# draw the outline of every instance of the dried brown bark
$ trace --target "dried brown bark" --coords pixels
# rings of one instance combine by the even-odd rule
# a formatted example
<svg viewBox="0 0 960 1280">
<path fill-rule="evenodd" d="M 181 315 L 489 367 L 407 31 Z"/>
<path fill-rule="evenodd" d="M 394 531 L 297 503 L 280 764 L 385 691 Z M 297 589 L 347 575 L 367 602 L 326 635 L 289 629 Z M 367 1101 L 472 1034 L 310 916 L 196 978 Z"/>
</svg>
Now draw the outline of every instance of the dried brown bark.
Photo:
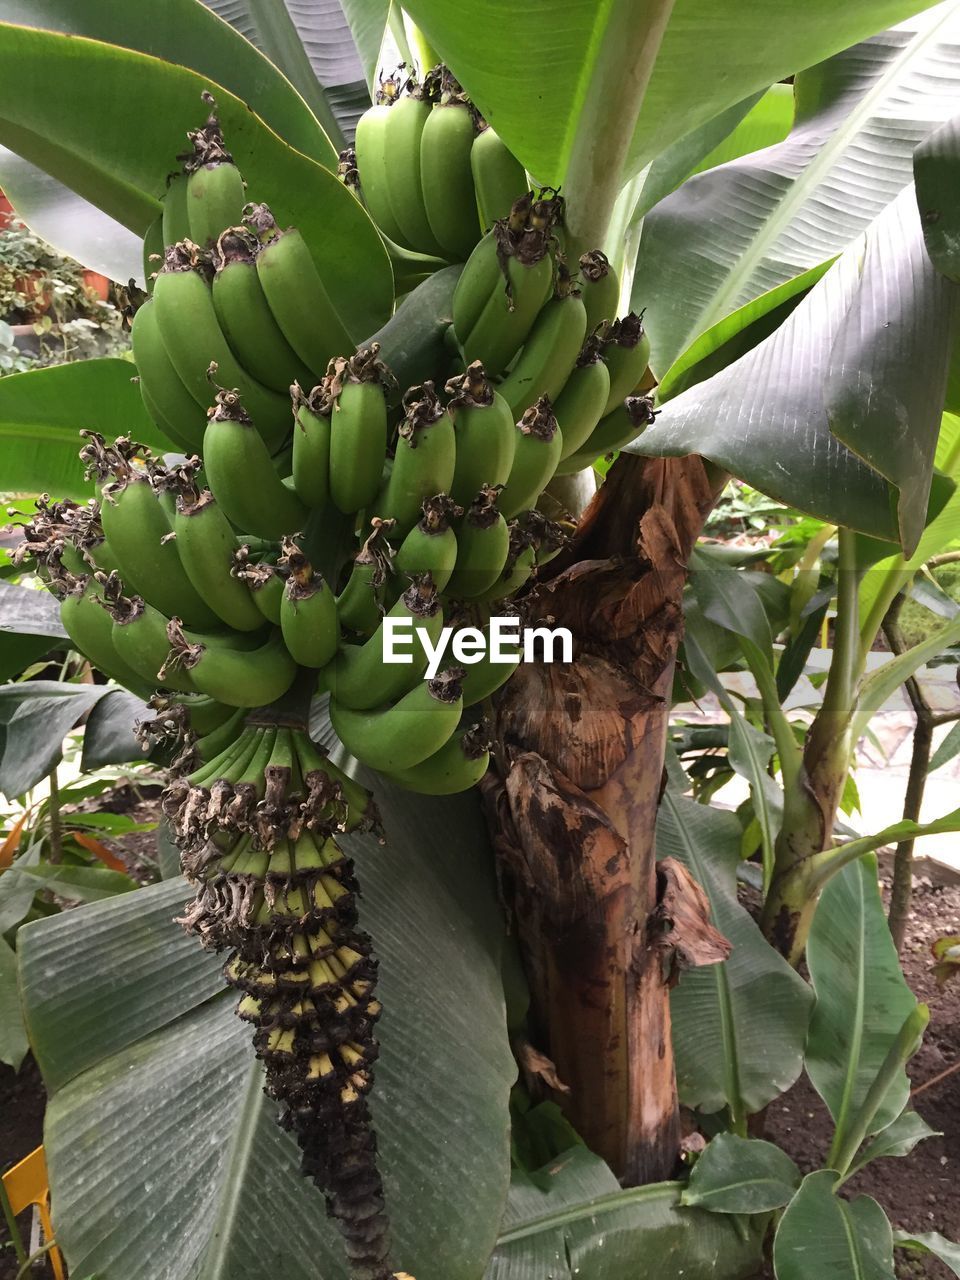
<svg viewBox="0 0 960 1280">
<path fill-rule="evenodd" d="M 697 457 L 647 460 L 622 454 L 582 519 L 577 540 L 527 602 L 528 618 L 570 627 L 576 644 L 573 663 L 522 665 L 495 708 L 501 773 L 489 773 L 484 788 L 507 902 L 517 930 L 531 985 L 535 1034 L 569 1092 L 554 1094 L 590 1147 L 604 1157 L 627 1185 L 670 1177 L 681 1146 L 667 994 L 679 965 L 722 959 L 725 943 L 708 925 L 706 901 L 693 881 L 675 864 L 656 865 L 654 839 L 675 658 L 682 632 L 682 593 L 689 554 L 722 483 Z"/>
</svg>

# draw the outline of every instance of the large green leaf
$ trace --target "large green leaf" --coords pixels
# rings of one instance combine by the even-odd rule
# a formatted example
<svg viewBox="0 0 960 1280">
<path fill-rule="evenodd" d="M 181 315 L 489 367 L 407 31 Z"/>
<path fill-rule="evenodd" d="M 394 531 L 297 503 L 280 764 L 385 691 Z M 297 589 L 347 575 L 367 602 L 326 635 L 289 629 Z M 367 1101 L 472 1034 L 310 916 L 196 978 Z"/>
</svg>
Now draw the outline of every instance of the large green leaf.
<svg viewBox="0 0 960 1280">
<path fill-rule="evenodd" d="M 699 163 L 693 173 L 702 172 L 779 143 L 789 134 L 795 114 L 794 88 L 791 84 L 776 83 L 760 96 L 738 125 L 711 151 Z"/>
<path fill-rule="evenodd" d="M 329 292 L 349 330 L 359 339 L 380 326 L 392 308 L 392 273 L 382 240 L 360 204 L 330 171 L 288 145 L 238 98 L 204 74 L 139 53 L 84 38 L 0 24 L 0 141 L 142 236 L 156 217 L 168 174 L 174 169 L 187 132 L 203 119 L 202 91 L 211 89 L 216 97 L 225 138 L 248 185 L 249 198 L 270 204 L 281 225 L 297 224 L 307 240 Z M 34 92 L 41 82 L 46 92 Z"/>
<path fill-rule="evenodd" d="M 639 5 L 628 0 L 569 0 L 560 8 L 543 0 L 518 5 L 511 0 L 475 0 L 467 22 L 460 0 L 411 0 L 405 5 L 443 59 L 450 62 L 479 107 L 526 166 L 545 182 L 564 183 L 584 122 L 596 114 L 598 98 L 606 97 L 615 109 L 618 94 L 630 93 L 630 86 L 612 84 L 603 73 L 614 58 L 631 68 L 655 64 L 628 160 L 628 172 L 636 172 L 671 144 L 735 103 L 926 6 L 913 0 L 852 0 L 840 7 L 827 0 L 813 0 L 801 7 L 785 6 L 777 0 L 647 0 Z M 549 68 L 550 95 L 544 95 L 544 68 Z M 595 147 L 595 137 L 581 143 Z"/>
<path fill-rule="evenodd" d="M 862 1195 L 849 1202 L 834 1193 L 837 1175 L 828 1169 L 809 1174 L 781 1219 L 774 1242 L 774 1263 L 777 1280 L 810 1280 L 811 1275 L 823 1280 L 894 1280 L 892 1231 L 883 1209 L 871 1197 Z"/>
<path fill-rule="evenodd" d="M 93 494 L 93 485 L 85 480 L 79 456 L 82 429 L 95 429 L 111 439 L 124 433 L 161 452 L 176 449 L 159 432 L 146 413 L 136 384 L 132 380 L 136 375 L 135 365 L 123 359 L 102 358 L 83 361 L 10 375 L 0 380 L 0 442 L 3 452 L 3 484 L 5 491 L 36 494 L 46 491 L 57 497 L 86 498 Z"/>
<path fill-rule="evenodd" d="M 800 1173 L 793 1161 L 785 1152 L 771 1143 L 755 1139 L 746 1139 L 730 1133 L 719 1133 L 710 1141 L 694 1166 L 687 1189 L 682 1195 L 682 1203 L 721 1213 L 761 1213 L 782 1207 L 791 1199 L 800 1182 Z"/>
<path fill-rule="evenodd" d="M 960 115 L 955 117 L 929 135 L 916 150 L 914 157 L 914 170 L 918 201 L 921 210 L 927 250 L 940 271 L 956 282 L 960 282 L 960 219 L 951 193 L 955 190 L 957 162 L 960 151 Z"/>
<path fill-rule="evenodd" d="M 21 980 L 30 1038 L 51 1094 L 45 1131 L 57 1234 L 73 1273 L 117 1280 L 258 1279 L 282 1271 L 285 1280 L 343 1280 L 340 1243 L 316 1191 L 298 1176 L 296 1144 L 274 1124 L 275 1106 L 262 1094 L 248 1026 L 236 1019 L 219 975 L 220 959 L 204 952 L 171 921 L 188 894 L 177 879 L 26 927 L 19 936 Z M 361 923 L 372 931 L 381 960 L 382 1048 L 373 1100 L 398 1260 L 421 1280 L 477 1280 L 493 1247 L 509 1180 L 508 1094 L 516 1072 L 507 1041 L 499 962 L 501 927 L 482 817 L 475 795 L 435 802 L 393 790 L 378 795 L 389 842 L 382 848 L 372 836 L 347 838 L 364 890 Z"/>
<path fill-rule="evenodd" d="M 800 1073 L 812 995 L 807 985 L 763 937 L 750 915 L 736 900 L 736 869 L 739 863 L 740 827 L 735 816 L 676 795 L 669 789 L 664 793 L 657 824 L 658 854 L 680 859 L 709 896 L 712 923 L 733 946 L 727 961 L 685 972 L 670 997 L 680 1100 L 709 1114 L 727 1107 L 738 1118 L 760 1110 L 792 1084 Z"/>
<path fill-rule="evenodd" d="M 0 791 L 9 798 L 21 795 L 49 774 L 62 758 L 62 742 L 67 733 L 112 690 L 109 686 L 59 683 L 55 681 L 29 681 L 0 686 L 0 723 L 5 729 L 0 760 Z"/>
<path fill-rule="evenodd" d="M 637 300 L 647 306 L 654 368 L 665 369 L 703 332 L 749 301 L 838 254 L 868 226 L 912 179 L 912 152 L 925 135 L 960 109 L 960 4 L 951 0 L 798 76 L 796 84 L 797 114 L 793 130 L 783 143 L 691 179 L 650 214 L 645 222 L 637 266 Z"/>
<path fill-rule="evenodd" d="M 937 1258 L 957 1276 L 960 1277 L 960 1245 L 943 1237 L 939 1232 L 917 1233 L 899 1231 L 894 1238 L 895 1247 L 904 1249 L 912 1253 L 923 1255 L 931 1255 Z"/>
<path fill-rule="evenodd" d="M 701 453 L 769 495 L 833 523 L 841 523 L 912 550 L 924 525 L 953 319 L 953 297 L 923 252 L 920 218 L 910 189 L 890 204 L 867 232 L 865 245 L 851 246 L 819 281 L 776 332 L 727 368 L 669 401 L 656 422 L 629 449 L 647 454 Z M 832 429 L 837 404 L 844 404 L 845 423 L 869 420 L 872 397 L 894 400 L 899 393 L 917 415 L 906 432 L 885 421 L 883 453 L 866 448 L 858 434 L 856 443 L 882 464 L 893 484 L 838 441 Z M 873 350 L 871 327 L 887 306 L 903 340 L 897 349 Z M 855 380 L 860 368 L 872 379 Z"/>
<path fill-rule="evenodd" d="M 849 864 L 826 885 L 816 910 L 805 954 L 817 1000 L 810 1024 L 805 1064 L 808 1076 L 829 1109 L 835 1125 L 835 1146 L 842 1144 L 907 1017 L 917 1008 L 917 1001 L 904 980 L 881 902 L 875 856 L 869 855 Z M 903 1068 L 898 1070 L 867 1132 L 876 1133 L 894 1120 L 904 1108 L 910 1086 Z"/>
<path fill-rule="evenodd" d="M 22 671 L 27 664 L 46 653 L 65 637 L 56 600 L 47 592 L 0 582 L 0 680 L 6 680 Z"/>
<path fill-rule="evenodd" d="M 669 1182 L 622 1190 L 609 1167 L 585 1148 L 577 1146 L 535 1174 L 514 1173 L 498 1245 L 483 1280 L 588 1280 L 713 1280 L 718 1275 L 731 1280 L 756 1274 L 762 1232 L 758 1229 L 739 1230 L 731 1219 L 680 1206 L 681 1183 Z"/>
<path fill-rule="evenodd" d="M 341 0 L 204 0 L 208 7 L 265 54 L 298 89 L 339 149 L 352 140 L 358 115 L 371 103 L 362 63 Z M 383 10 L 383 27 L 389 6 L 378 1 L 369 8 Z"/>
<path fill-rule="evenodd" d="M 0 1061 L 18 1070 L 29 1048 L 18 995 L 15 954 L 9 943 L 0 934 Z"/>
</svg>

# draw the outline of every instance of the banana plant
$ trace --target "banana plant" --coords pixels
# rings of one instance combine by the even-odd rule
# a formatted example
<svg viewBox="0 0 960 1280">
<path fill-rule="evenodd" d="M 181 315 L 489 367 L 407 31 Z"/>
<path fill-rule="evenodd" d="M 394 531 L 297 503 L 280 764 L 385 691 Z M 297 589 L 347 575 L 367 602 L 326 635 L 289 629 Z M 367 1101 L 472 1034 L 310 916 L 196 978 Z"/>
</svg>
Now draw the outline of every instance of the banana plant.
<svg viewBox="0 0 960 1280">
<path fill-rule="evenodd" d="M 719 1237 L 670 1183 L 679 1147 L 678 1078 L 704 1098 L 724 1097 L 735 1133 L 798 1069 L 807 993 L 729 903 L 729 872 L 676 838 L 676 856 L 656 864 L 665 723 L 681 631 L 685 572 L 701 526 L 730 473 L 841 526 L 841 628 L 819 723 L 802 755 L 771 710 L 771 736 L 790 802 L 776 838 L 768 806 L 765 842 L 772 848 L 770 904 L 790 918 L 788 953 L 803 937 L 794 895 L 784 887 L 828 842 L 852 733 L 853 687 L 859 682 L 856 538 L 881 542 L 888 557 L 913 555 L 952 485 L 933 472 L 943 408 L 951 407 L 956 264 L 950 263 L 956 142 L 947 122 L 960 110 L 953 64 L 957 1 L 853 0 L 773 13 L 759 0 L 544 5 L 482 0 L 466 20 L 453 0 L 412 0 L 405 14 L 390 5 L 245 3 L 222 6 L 239 31 L 196 0 L 179 0 L 161 16 L 103 1 L 0 2 L 0 180 L 26 218 L 61 245 L 124 280 L 151 282 L 163 219 L 172 213 L 177 155 L 211 94 L 233 158 L 255 197 L 272 209 L 270 252 L 297 226 L 308 249 L 275 298 L 276 318 L 293 355 L 310 366 L 303 316 L 281 315 L 300 279 L 321 282 L 352 340 L 390 337 L 409 384 L 434 377 L 450 315 L 517 395 L 516 327 L 537 319 L 536 378 L 551 379 L 554 326 L 585 337 L 590 291 L 548 302 L 548 258 L 557 187 L 564 199 L 564 249 L 570 263 L 600 251 L 620 282 L 621 310 L 648 306 L 653 372 L 638 315 L 623 317 L 607 345 L 613 429 L 594 441 L 595 453 L 628 448 L 608 470 L 571 546 L 539 577 L 538 613 L 569 626 L 578 645 L 562 680 L 545 682 L 542 669 L 522 665 L 494 707 L 494 764 L 482 786 L 494 846 L 532 989 L 504 1005 L 490 877 L 472 879 L 468 895 L 449 860 L 450 831 L 489 873 L 491 855 L 477 805 L 412 803 L 388 786 L 381 806 L 396 860 L 358 836 L 395 1038 L 384 1018 L 384 1088 L 372 1105 L 382 1133 L 396 1239 L 419 1278 L 544 1273 L 565 1248 L 569 1274 L 599 1248 L 575 1202 L 607 1195 L 626 1274 L 643 1250 L 644 1229 L 677 1251 L 677 1274 L 713 1274 L 715 1253 L 729 1248 L 729 1274 L 746 1274 L 754 1260 L 734 1224 Z M 271 1240 L 252 1230 L 264 1185 L 286 1212 L 291 1275 L 341 1265 L 303 1187 L 290 1180 L 291 1145 L 263 1121 L 259 1068 L 225 1012 L 208 965 L 185 940 L 165 933 L 176 885 L 155 894 L 150 928 L 126 913 L 127 903 L 85 909 L 100 932 L 127 938 L 131 990 L 108 1038 L 64 1034 L 77 1010 L 50 999 L 46 950 L 68 938 L 44 922 L 24 930 L 23 982 L 30 1032 L 55 1097 L 47 1132 L 61 1237 L 77 1272 L 130 1274 L 134 1202 L 124 1228 L 94 1221 L 81 1205 L 77 1160 L 89 1134 L 113 1125 L 103 1167 L 119 1168 L 124 1116 L 139 1114 L 146 1095 L 167 1160 L 203 1150 L 171 1213 L 166 1273 L 228 1275 L 274 1266 Z M 472 254 L 461 278 L 488 281 L 455 294 L 447 225 L 411 179 L 410 140 L 426 127 L 416 94 L 388 109 L 404 148 L 384 149 L 380 102 L 356 134 L 358 167 L 377 136 L 390 198 L 377 222 L 350 189 L 349 131 L 330 90 L 357 81 L 387 100 L 397 89 L 394 60 L 444 64 L 515 163 L 542 191 L 532 222 L 504 230 L 531 246 L 523 276 L 513 255 L 515 302 Z M 684 985 L 710 978 L 710 999 L 748 1009 L 706 907 L 757 957 L 760 987 L 783 989 L 785 1064 L 769 1079 L 745 1062 L 736 1080 L 723 1060 L 729 1036 L 706 1069 L 676 1068 Z M 552 1060 L 542 1067 L 594 1157 L 556 1202 L 539 1201 L 521 1177 L 508 1202 L 509 1036 L 537 1027 Z M 51 436 L 46 417 L 24 409 L 51 382 L 12 377 L 0 388 L 0 427 L 20 468 L 18 487 L 43 490 L 46 449 L 69 427 L 101 429 L 90 407 L 106 402 L 110 377 L 100 361 L 60 372 Z M 203 409 L 199 340 L 194 350 L 171 319 L 185 305 L 202 335 L 210 313 L 186 262 L 167 262 L 140 317 L 153 317 L 178 376 Z M 406 735 L 425 733 L 425 694 L 407 693 L 377 722 L 366 710 L 331 704 L 334 727 L 357 752 L 390 772 Z M 560 459 L 548 411 L 527 409 L 515 444 L 528 486 L 516 495 L 519 510 Z M 223 439 L 267 450 L 256 471 L 298 518 L 297 495 L 271 471 L 269 447 L 221 387 L 210 426 Z M 440 1135 L 454 1108 L 483 1137 L 468 1206 Z M 421 458 L 442 458 L 429 398 L 408 402 L 393 475 L 406 471 L 401 445 L 419 432 Z M 738 236 L 684 255 L 692 220 L 735 207 Z M 345 19 L 357 46 L 338 70 L 311 79 L 321 31 L 342 43 Z M 744 156 L 759 105 L 777 102 L 771 144 Z M 176 657 L 201 680 L 221 666 L 186 635 Z M 241 694 L 252 663 L 242 653 L 214 693 L 228 702 Z M 760 771 L 770 744 L 738 726 L 738 757 Z M 772 672 L 770 637 L 743 620 L 758 671 Z M 845 1142 L 869 1135 L 881 1102 L 863 1099 Z M 60 452 L 60 493 L 83 496 L 81 468 Z M 899 1083 L 900 1026 L 884 1030 L 894 1048 L 883 1088 Z M 866 145 L 878 198 L 861 199 L 859 160 Z M 158 1246 L 146 1240 L 133 1271 L 154 1275 Z M 551 85 L 546 103 L 538 63 L 548 33 Z M 244 522 L 270 517 L 245 486 Z M 678 973 L 678 1037 L 670 1039 L 670 987 Z M 214 450 L 225 495 L 234 448 Z M 451 921 L 465 947 L 421 954 L 431 940 L 451 943 Z M 152 406 L 146 349 L 136 402 Z M 590 492 L 587 432 L 578 491 Z M 339 546 L 343 520 L 315 542 Z M 278 597 L 256 600 L 281 625 Z M 659 415 L 645 395 L 665 380 Z M 436 1042 L 424 1050 L 421 1031 L 435 1024 Z"/>
</svg>

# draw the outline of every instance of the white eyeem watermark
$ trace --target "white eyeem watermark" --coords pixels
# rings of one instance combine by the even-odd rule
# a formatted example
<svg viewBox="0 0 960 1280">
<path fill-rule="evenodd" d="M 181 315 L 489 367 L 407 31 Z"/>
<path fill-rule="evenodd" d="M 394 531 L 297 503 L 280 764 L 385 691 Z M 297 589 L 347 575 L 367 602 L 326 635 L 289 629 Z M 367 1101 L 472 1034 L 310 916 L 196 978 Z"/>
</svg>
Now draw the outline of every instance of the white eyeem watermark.
<svg viewBox="0 0 960 1280">
<path fill-rule="evenodd" d="M 426 679 L 434 679 L 438 674 L 445 656 L 449 656 L 459 665 L 470 666 L 485 660 L 495 664 L 522 662 L 573 662 L 573 636 L 568 628 L 543 626 L 523 627 L 519 618 L 511 615 L 493 615 L 486 630 L 470 626 L 460 627 L 444 626 L 435 644 L 427 629 L 414 623 L 412 618 L 386 616 L 383 620 L 383 662 L 391 664 L 413 664 L 415 643 L 428 658 Z"/>
</svg>

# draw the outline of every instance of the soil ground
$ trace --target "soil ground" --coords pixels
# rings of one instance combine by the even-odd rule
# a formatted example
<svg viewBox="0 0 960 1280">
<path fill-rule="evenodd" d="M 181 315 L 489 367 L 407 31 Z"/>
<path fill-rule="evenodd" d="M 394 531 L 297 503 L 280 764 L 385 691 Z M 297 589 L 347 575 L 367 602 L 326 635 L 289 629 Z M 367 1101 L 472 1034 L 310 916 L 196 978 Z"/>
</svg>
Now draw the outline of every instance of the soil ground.
<svg viewBox="0 0 960 1280">
<path fill-rule="evenodd" d="M 903 960 L 907 980 L 919 998 L 930 1004 L 931 1018 L 923 1046 L 908 1067 L 914 1090 L 914 1107 L 933 1129 L 941 1131 L 944 1136 L 922 1142 L 909 1157 L 876 1161 L 848 1184 L 848 1194 L 871 1194 L 885 1207 L 895 1227 L 920 1232 L 936 1230 L 953 1240 L 960 1240 L 960 1070 L 932 1084 L 937 1076 L 960 1063 L 960 976 L 941 990 L 931 974 L 930 946 L 938 937 L 960 931 L 960 885 L 933 885 L 926 876 L 916 883 L 913 908 Z M 803 1080 L 769 1108 L 764 1135 L 791 1154 L 804 1172 L 820 1167 L 829 1145 L 831 1129 L 828 1113 L 811 1087 Z M 18 1074 L 0 1065 L 0 1172 L 24 1157 L 41 1142 L 45 1097 L 41 1077 L 31 1057 Z M 932 1259 L 897 1253 L 897 1268 L 899 1280 L 951 1280 L 951 1271 Z M 0 1219 L 0 1280 L 13 1280 L 18 1270 L 4 1225 Z M 152 838 L 132 836 L 129 850 L 115 845 L 135 870 L 149 857 L 144 841 Z M 29 1235 L 29 1214 L 21 1219 L 23 1237 Z"/>
</svg>

